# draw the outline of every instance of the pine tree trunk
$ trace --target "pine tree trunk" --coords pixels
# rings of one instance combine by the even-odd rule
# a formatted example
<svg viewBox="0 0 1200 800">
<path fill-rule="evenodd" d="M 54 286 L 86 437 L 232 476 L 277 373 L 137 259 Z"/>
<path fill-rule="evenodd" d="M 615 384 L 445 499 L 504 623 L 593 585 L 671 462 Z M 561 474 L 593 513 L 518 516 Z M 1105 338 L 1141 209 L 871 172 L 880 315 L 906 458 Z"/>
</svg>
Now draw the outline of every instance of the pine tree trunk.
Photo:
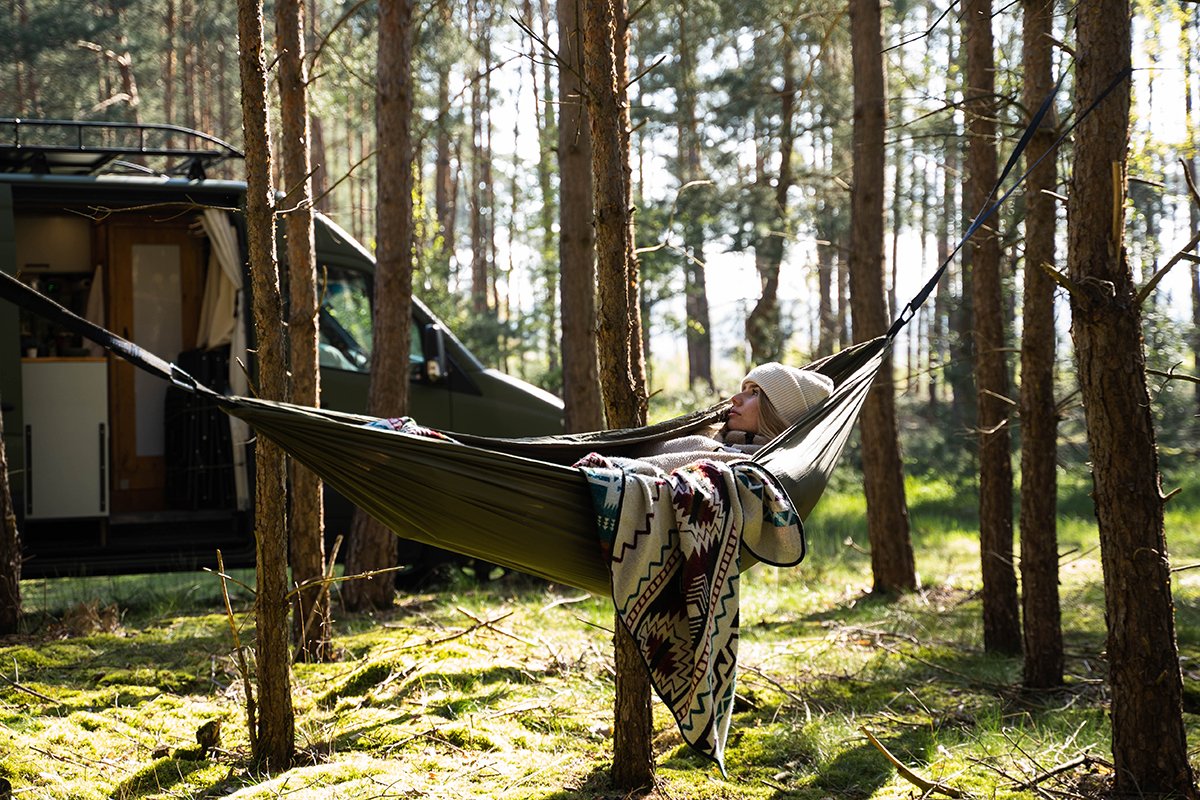
<svg viewBox="0 0 1200 800">
<path fill-rule="evenodd" d="M 1071 295 L 1072 327 L 1089 444 L 1104 577 L 1113 754 L 1117 793 L 1170 794 L 1190 799 L 1197 797 L 1182 717 L 1182 681 L 1177 650 L 1155 433 L 1146 383 L 1140 309 L 1133 303 L 1136 293 L 1124 246 L 1125 167 L 1128 145 L 1130 86 L 1128 78 L 1078 126 L 1075 143 L 1073 176 L 1068 197 L 1068 273 L 1077 288 Z M 1077 6 L 1077 94 L 1079 107 L 1087 108 L 1131 60 L 1130 8 L 1127 0 L 1097 0 Z"/>
<path fill-rule="evenodd" d="M 751 347 L 752 359 L 756 364 L 779 360 L 782 356 L 784 343 L 781 327 L 781 317 L 778 296 L 779 278 L 785 252 L 785 241 L 783 233 L 789 230 L 788 207 L 788 193 L 794 180 L 791 162 L 794 143 L 795 87 L 795 51 L 791 41 L 791 26 L 785 23 L 782 27 L 782 78 L 779 139 L 780 167 L 773 194 L 776 217 L 771 226 L 772 232 L 756 246 L 756 265 L 760 276 L 761 294 L 745 323 L 746 338 Z"/>
<path fill-rule="evenodd" d="M 1015 570 L 1013 566 L 1012 495 L 1012 474 L 1008 411 L 1000 247 L 993 218 L 973 235 L 971 247 L 975 363 L 980 485 L 980 542 L 982 566 L 984 643 L 987 651 L 1012 654 L 1022 651 Z M 966 42 L 967 68 L 968 191 L 972 210 L 984 207 L 997 176 L 994 69 L 991 0 L 969 0 L 965 6 L 963 35 Z"/>
<path fill-rule="evenodd" d="M 289 296 L 288 336 L 290 349 L 291 402 L 312 407 L 319 406 L 318 335 L 318 301 L 310 168 L 307 90 L 308 74 L 304 49 L 303 0 L 276 0 L 275 13 L 279 70 L 282 176 L 286 194 L 284 199 Z M 299 658 L 322 661 L 330 655 L 329 595 L 318 583 L 325 575 L 322 487 L 321 481 L 296 461 L 290 461 L 290 514 L 292 579 L 298 585 L 315 584 L 296 595 L 293 619 L 293 638 Z"/>
<path fill-rule="evenodd" d="M 272 771 L 290 768 L 294 753 L 294 713 L 291 696 L 287 585 L 287 536 L 284 505 L 286 490 L 284 455 L 276 446 L 260 437 L 256 444 L 256 653 L 258 690 L 256 735 L 252 736 L 254 761 Z M 286 388 L 282 311 L 275 246 L 274 201 L 268 121 L 262 7 L 258 0 L 238 0 L 239 52 L 247 178 L 246 211 L 248 252 L 254 302 L 253 309 L 257 339 L 259 395 L 269 399 L 284 399 Z"/>
<path fill-rule="evenodd" d="M 1056 346 L 1054 319 L 1054 282 L 1040 265 L 1055 265 L 1056 205 L 1050 194 L 1057 184 L 1055 162 L 1048 157 L 1026 179 L 1025 259 L 1020 401 L 1021 433 L 1020 558 L 1025 659 L 1024 684 L 1031 688 L 1047 688 L 1063 684 L 1063 645 L 1058 585 L 1058 559 L 1056 533 L 1057 489 L 1057 420 L 1054 395 L 1054 365 Z M 1026 108 L 1035 112 L 1052 89 L 1052 9 L 1041 0 L 1025 0 L 1023 40 Z M 1054 114 L 1050 114 L 1034 134 L 1026 150 L 1026 164 L 1032 166 L 1054 144 Z"/>
<path fill-rule="evenodd" d="M 538 181 L 542 212 L 539 221 L 542 232 L 542 273 L 545 284 L 544 302 L 546 309 L 546 352 L 548 373 L 553 374 L 561 370 L 560 344 L 558 322 L 559 267 L 554 256 L 557 233 L 553 227 L 557 216 L 556 199 L 552 181 L 554 147 L 558 138 L 558 127 L 550 60 L 541 58 L 541 90 L 537 123 L 539 148 Z M 539 0 L 542 41 L 550 42 L 550 10 L 548 0 Z M 534 93 L 537 97 L 538 68 L 531 41 L 531 75 L 534 85 Z M 533 24 L 531 7 L 529 14 L 529 25 Z"/>
<path fill-rule="evenodd" d="M 323 121 L 320 117 L 310 114 L 309 122 L 310 132 L 310 158 L 313 172 L 311 181 L 316 211 L 327 214 L 333 209 L 329 194 L 329 173 Z"/>
<path fill-rule="evenodd" d="M 712 392 L 712 343 L 706 280 L 704 246 L 707 238 L 702 219 L 703 213 L 697 188 L 685 189 L 681 188 L 701 177 L 701 157 L 699 123 L 697 116 L 696 67 L 696 46 L 689 35 L 690 16 L 686 2 L 682 2 L 676 22 L 678 27 L 680 72 L 679 105 L 677 116 L 679 174 L 681 178 L 678 203 L 680 220 L 683 228 L 683 244 L 682 263 L 685 287 L 686 338 L 689 370 L 688 387 L 694 389 L 699 381 L 705 383 L 705 391 Z"/>
<path fill-rule="evenodd" d="M 20 584 L 21 574 L 21 544 L 14 505 L 11 497 L 8 466 L 4 442 L 3 421 L 0 417 L 0 518 L 2 526 L 0 530 L 0 636 L 19 632 L 22 616 L 22 604 Z"/>
<path fill-rule="evenodd" d="M 376 103 L 378 202 L 376 212 L 377 242 L 375 284 L 374 329 L 368 413 L 379 418 L 407 414 L 409 399 L 409 359 L 412 331 L 413 154 L 411 124 L 413 110 L 412 67 L 413 31 L 413 0 L 382 0 L 379 5 L 379 37 Z M 347 575 L 394 567 L 397 557 L 396 536 L 384 526 L 358 509 L 352 528 L 346 567 Z M 347 583 L 342 593 L 347 608 L 388 608 L 395 598 L 393 575 L 386 574 Z"/>
<path fill-rule="evenodd" d="M 596 280 L 593 219 L 593 192 L 590 115 L 582 90 L 581 78 L 584 73 L 584 36 L 579 2 L 563 0 L 557 4 L 559 37 L 558 52 L 563 62 L 559 71 L 559 188 L 562 350 L 565 427 L 569 433 L 598 430 L 604 427 L 596 332 Z"/>
<path fill-rule="evenodd" d="M 883 246 L 885 157 L 884 136 L 886 113 L 882 52 L 880 0 L 850 0 L 854 80 L 854 153 L 850 263 L 850 298 L 855 342 L 865 341 L 886 332 L 888 325 L 883 275 L 884 267 Z M 878 592 L 904 592 L 917 587 L 899 447 L 894 381 L 889 356 L 865 402 L 860 423 L 874 590 Z"/>
<path fill-rule="evenodd" d="M 610 427 L 631 427 L 646 423 L 646 397 L 638 394 L 636 368 L 630 357 L 635 332 L 631 317 L 637 314 L 637 304 L 630 308 L 631 252 L 629 208 L 627 110 L 623 108 L 619 53 L 624 41 L 615 18 L 623 9 L 609 0 L 588 0 L 584 3 L 585 37 L 585 74 L 592 93 L 591 122 L 599 312 L 598 342 L 605 411 Z M 618 617 L 615 621 L 616 688 L 612 779 L 616 788 L 629 791 L 653 784 L 654 764 L 651 742 L 650 684 L 648 671 L 631 637 Z"/>
</svg>

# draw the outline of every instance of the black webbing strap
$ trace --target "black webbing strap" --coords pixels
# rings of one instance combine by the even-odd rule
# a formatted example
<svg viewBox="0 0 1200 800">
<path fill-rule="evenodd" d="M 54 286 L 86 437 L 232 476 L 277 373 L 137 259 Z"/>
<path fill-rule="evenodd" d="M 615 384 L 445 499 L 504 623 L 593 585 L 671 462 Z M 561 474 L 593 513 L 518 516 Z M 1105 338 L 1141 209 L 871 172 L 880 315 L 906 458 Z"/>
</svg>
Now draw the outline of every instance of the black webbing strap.
<svg viewBox="0 0 1200 800">
<path fill-rule="evenodd" d="M 167 380 L 187 391 L 214 397 L 222 397 L 218 393 L 200 383 L 182 369 L 102 327 L 82 318 L 8 274 L 0 270 L 0 297 L 7 300 L 90 340 L 159 378 Z"/>
<path fill-rule="evenodd" d="M 1012 152 L 1004 169 L 990 192 L 987 200 L 955 247 L 929 280 L 900 313 L 886 334 L 889 339 L 894 339 L 901 329 L 911 320 L 933 291 L 950 264 L 974 233 L 1007 199 L 1045 158 L 1055 151 L 1060 143 L 1123 81 L 1133 73 L 1133 66 L 1126 66 L 1100 94 L 1061 134 L 1040 158 L 1024 172 L 1018 180 L 996 202 L 990 202 L 1014 167 L 1051 107 L 1066 74 L 1062 74 L 1049 95 L 1032 119 Z"/>
</svg>

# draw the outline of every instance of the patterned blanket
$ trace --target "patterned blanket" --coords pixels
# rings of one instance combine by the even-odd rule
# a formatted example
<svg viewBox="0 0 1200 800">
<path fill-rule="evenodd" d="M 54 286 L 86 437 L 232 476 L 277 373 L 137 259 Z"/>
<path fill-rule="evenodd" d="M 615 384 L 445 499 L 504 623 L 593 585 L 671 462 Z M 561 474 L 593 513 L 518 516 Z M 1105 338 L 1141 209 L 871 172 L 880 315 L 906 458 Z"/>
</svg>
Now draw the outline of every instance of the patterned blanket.
<svg viewBox="0 0 1200 800">
<path fill-rule="evenodd" d="M 738 644 L 740 551 L 743 547 L 760 560 L 779 566 L 793 566 L 804 557 L 803 527 L 787 496 L 765 470 L 750 462 L 699 461 L 666 474 L 651 465 L 627 459 L 609 459 L 592 453 L 576 464 L 589 478 L 602 546 L 611 565 L 613 594 L 617 612 L 641 650 L 656 691 L 673 715 L 684 739 L 697 751 L 717 764 L 724 775 L 724 750 L 732 717 Z"/>
</svg>

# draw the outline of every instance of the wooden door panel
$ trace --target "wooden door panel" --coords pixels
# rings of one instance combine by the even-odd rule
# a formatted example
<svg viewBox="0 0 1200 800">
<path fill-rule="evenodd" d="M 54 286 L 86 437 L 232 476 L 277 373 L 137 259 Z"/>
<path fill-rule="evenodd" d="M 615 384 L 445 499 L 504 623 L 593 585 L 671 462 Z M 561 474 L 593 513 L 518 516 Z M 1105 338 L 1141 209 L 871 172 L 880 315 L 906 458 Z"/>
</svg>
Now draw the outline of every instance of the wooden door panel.
<svg viewBox="0 0 1200 800">
<path fill-rule="evenodd" d="M 195 348 L 203 283 L 202 240 L 191 234 L 184 222 L 162 222 L 141 216 L 119 218 L 109 225 L 109 319 L 114 331 L 167 360 L 174 360 L 180 351 Z M 167 384 L 119 358 L 110 355 L 110 402 L 112 430 L 112 508 L 115 513 L 165 509 L 165 465 L 163 455 L 163 401 Z"/>
</svg>

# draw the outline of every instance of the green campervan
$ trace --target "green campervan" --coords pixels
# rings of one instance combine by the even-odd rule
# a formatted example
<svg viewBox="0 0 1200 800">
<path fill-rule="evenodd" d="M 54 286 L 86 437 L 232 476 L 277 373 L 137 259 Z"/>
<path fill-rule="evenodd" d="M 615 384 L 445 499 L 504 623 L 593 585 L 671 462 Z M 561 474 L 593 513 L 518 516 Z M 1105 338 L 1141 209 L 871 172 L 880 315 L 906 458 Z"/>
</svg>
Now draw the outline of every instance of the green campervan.
<svg viewBox="0 0 1200 800">
<path fill-rule="evenodd" d="M 215 163 L 242 156 L 224 142 L 175 126 L 0 119 L 0 268 L 88 319 L 171 361 L 217 390 L 245 395 L 246 378 L 238 361 L 253 366 L 249 282 L 245 266 L 244 183 L 204 177 Z M 11 486 L 22 530 L 25 576 L 189 568 L 211 564 L 219 547 L 227 564 L 252 562 L 250 434 L 220 412 L 10 303 L 0 302 L 0 393 Z M 425 426 L 503 438 L 561 433 L 562 402 L 549 393 L 484 366 L 415 298 L 410 411 Z M 370 358 L 373 256 L 327 217 L 317 215 L 316 246 L 322 289 L 320 344 L 322 406 L 353 412 L 364 411 Z M 332 498 L 328 510 L 331 529 L 344 524 L 349 510 Z"/>
</svg>

